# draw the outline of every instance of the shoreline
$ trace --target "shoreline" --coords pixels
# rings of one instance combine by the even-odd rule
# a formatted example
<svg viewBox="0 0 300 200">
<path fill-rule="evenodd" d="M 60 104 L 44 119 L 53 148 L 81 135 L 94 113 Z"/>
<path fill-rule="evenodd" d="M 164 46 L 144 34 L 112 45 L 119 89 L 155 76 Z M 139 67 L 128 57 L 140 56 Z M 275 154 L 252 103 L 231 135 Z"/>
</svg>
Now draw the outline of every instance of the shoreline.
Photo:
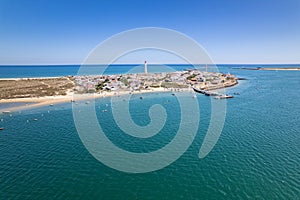
<svg viewBox="0 0 300 200">
<path fill-rule="evenodd" d="M 250 70 L 255 70 L 260 71 L 258 70 L 265 71 L 300 71 L 300 68 L 299 67 L 295 68 L 251 68 L 243 67 L 241 68 L 235 68 L 235 69 Z"/>
<path fill-rule="evenodd" d="M 56 77 L 24 77 L 8 78 L 0 78 L 0 81 L 13 80 L 17 80 L 15 81 L 20 80 L 32 80 L 47 79 L 55 79 L 63 77 L 70 77 L 68 76 L 58 76 Z"/>
<path fill-rule="evenodd" d="M 24 105 L 18 106 L 14 106 L 6 108 L 0 109 L 0 114 L 11 113 L 18 111 L 21 111 L 29 109 L 36 108 L 44 106 L 51 106 L 62 103 L 81 101 L 100 98 L 105 98 L 115 96 L 130 95 L 134 95 L 150 93 L 176 92 L 194 92 L 192 87 L 188 88 L 165 88 L 162 87 L 158 88 L 147 89 L 134 91 L 133 92 L 129 91 L 121 91 L 109 92 L 81 94 L 77 94 L 73 92 L 70 92 L 66 95 L 48 96 L 40 97 L 20 98 L 4 99 L 0 99 L 0 104 L 13 103 L 25 103 Z M 238 82 L 234 82 L 233 84 L 229 85 L 220 86 L 206 90 L 208 91 L 212 91 L 220 89 L 224 89 L 230 87 L 238 85 Z M 26 103 L 30 103 L 31 104 L 26 104 Z"/>
<path fill-rule="evenodd" d="M 275 70 L 288 71 L 295 71 L 300 70 L 300 68 L 261 68 L 257 70 L 267 70 L 265 71 L 270 70 L 277 71 Z"/>
<path fill-rule="evenodd" d="M 159 88 L 154 88 L 150 90 L 143 90 L 131 92 L 130 91 L 108 92 L 98 93 L 84 94 L 80 94 L 68 93 L 67 95 L 38 97 L 26 98 L 1 99 L 0 104 L 13 103 L 25 103 L 25 105 L 18 106 L 14 106 L 6 108 L 0 109 L 0 115 L 6 113 L 13 113 L 13 112 L 25 110 L 44 106 L 52 106 L 57 104 L 70 102 L 71 103 L 73 102 L 87 100 L 101 98 L 105 98 L 115 96 L 129 95 L 140 94 L 152 93 L 173 92 L 190 92 L 194 91 L 190 88 L 171 89 Z M 31 104 L 26 104 L 26 103 L 30 103 Z"/>
</svg>

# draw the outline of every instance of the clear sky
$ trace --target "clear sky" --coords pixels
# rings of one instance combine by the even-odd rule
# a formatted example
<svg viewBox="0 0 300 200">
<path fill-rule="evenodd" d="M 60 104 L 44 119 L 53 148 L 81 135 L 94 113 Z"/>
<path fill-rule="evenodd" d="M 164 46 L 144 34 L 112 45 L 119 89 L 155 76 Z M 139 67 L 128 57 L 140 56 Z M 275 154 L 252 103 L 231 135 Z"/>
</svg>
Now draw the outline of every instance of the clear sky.
<svg viewBox="0 0 300 200">
<path fill-rule="evenodd" d="M 300 63 L 300 0 L 183 0 L 179 1 L 173 0 L 100 0 L 91 1 L 77 0 L 0 0 L 0 64 L 42 64 L 81 63 L 92 49 L 98 44 L 109 37 L 120 32 L 130 29 L 142 27 L 162 27 L 176 30 L 190 36 L 205 48 L 215 63 Z"/>
</svg>

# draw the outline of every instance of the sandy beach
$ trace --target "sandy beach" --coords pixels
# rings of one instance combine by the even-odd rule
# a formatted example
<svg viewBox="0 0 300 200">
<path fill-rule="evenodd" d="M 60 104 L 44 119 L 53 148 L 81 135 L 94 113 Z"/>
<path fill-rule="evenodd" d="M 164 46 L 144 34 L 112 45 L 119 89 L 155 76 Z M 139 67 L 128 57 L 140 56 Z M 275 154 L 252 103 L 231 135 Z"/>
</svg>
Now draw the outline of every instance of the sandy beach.
<svg viewBox="0 0 300 200">
<path fill-rule="evenodd" d="M 106 92 L 99 93 L 83 94 L 75 94 L 72 92 L 70 92 L 66 95 L 51 96 L 39 97 L 25 98 L 3 99 L 0 100 L 0 104 L 13 103 L 23 103 L 26 105 L 17 106 L 13 106 L 8 108 L 0 109 L 0 114 L 5 113 L 9 113 L 38 107 L 45 106 L 49 105 L 48 106 L 67 102 L 71 102 L 87 100 L 92 99 L 109 97 L 114 96 L 119 96 L 131 94 L 142 94 L 146 93 L 165 92 L 175 92 L 175 91 L 174 89 L 157 88 L 153 88 L 153 89 L 144 90 L 140 90 L 132 92 L 128 91 Z M 181 88 L 183 89 L 176 90 L 177 93 L 178 92 L 183 92 L 192 91 L 191 89 L 185 88 Z"/>
</svg>

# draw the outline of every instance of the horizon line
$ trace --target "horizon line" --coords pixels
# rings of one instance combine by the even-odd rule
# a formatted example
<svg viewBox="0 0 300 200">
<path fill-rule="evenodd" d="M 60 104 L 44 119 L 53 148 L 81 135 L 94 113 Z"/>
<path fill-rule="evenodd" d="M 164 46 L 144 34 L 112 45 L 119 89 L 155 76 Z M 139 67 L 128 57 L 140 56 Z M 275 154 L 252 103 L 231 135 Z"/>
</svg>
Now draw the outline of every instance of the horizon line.
<svg viewBox="0 0 300 200">
<path fill-rule="evenodd" d="M 206 63 L 199 63 L 195 64 L 185 63 L 168 63 L 164 64 L 154 63 L 152 64 L 147 62 L 148 65 L 300 65 L 300 63 L 214 63 L 210 64 Z M 0 64 L 0 66 L 63 66 L 68 66 L 79 65 L 77 66 L 84 65 L 125 65 L 144 65 L 144 63 L 120 63 L 106 64 L 102 63 L 96 64 L 88 64 L 70 63 L 64 63 L 60 64 L 54 63 L 56 64 Z"/>
</svg>

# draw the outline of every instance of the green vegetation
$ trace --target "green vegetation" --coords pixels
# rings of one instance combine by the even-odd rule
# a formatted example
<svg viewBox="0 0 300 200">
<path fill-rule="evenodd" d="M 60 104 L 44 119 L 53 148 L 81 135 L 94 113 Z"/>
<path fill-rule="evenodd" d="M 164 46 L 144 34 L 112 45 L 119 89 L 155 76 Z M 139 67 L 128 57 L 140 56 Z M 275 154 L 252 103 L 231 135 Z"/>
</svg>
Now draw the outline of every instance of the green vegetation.
<svg viewBox="0 0 300 200">
<path fill-rule="evenodd" d="M 121 76 L 120 80 L 123 84 L 124 83 L 125 86 L 129 86 L 128 78 L 122 77 Z"/>
<path fill-rule="evenodd" d="M 31 79 L 8 80 L 0 80 L 0 99 L 22 98 L 35 97 L 51 96 L 58 95 L 66 95 L 68 90 L 69 90 L 73 89 L 74 85 L 72 78 L 73 77 L 61 77 L 59 78 L 53 78 Z"/>
<path fill-rule="evenodd" d="M 193 74 L 189 76 L 185 79 L 190 80 L 196 77 L 196 74 Z"/>
<path fill-rule="evenodd" d="M 95 85 L 95 88 L 97 91 L 102 90 L 103 90 L 103 89 L 105 85 L 105 83 L 108 83 L 109 81 L 109 80 L 107 77 L 103 82 L 99 82 L 99 83 Z"/>
<path fill-rule="evenodd" d="M 188 88 L 188 85 L 184 84 L 181 84 L 173 82 L 163 82 L 161 85 L 161 87 L 168 88 Z"/>
</svg>

